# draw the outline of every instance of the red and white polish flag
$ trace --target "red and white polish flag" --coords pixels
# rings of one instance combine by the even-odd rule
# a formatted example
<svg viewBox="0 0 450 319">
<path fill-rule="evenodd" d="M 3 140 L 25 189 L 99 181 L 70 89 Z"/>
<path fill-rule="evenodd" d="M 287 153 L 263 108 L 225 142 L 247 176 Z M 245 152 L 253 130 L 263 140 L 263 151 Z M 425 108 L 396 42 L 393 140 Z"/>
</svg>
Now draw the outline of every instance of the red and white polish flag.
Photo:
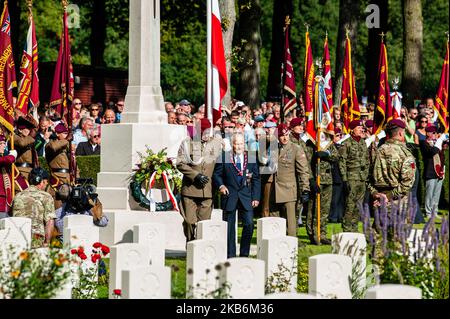
<svg viewBox="0 0 450 319">
<path fill-rule="evenodd" d="M 221 20 L 218 0 L 207 0 L 207 78 L 206 107 L 207 117 L 212 123 L 213 128 L 217 122 L 221 117 L 221 102 L 227 91 L 228 85 L 225 54 L 222 33 Z"/>
</svg>

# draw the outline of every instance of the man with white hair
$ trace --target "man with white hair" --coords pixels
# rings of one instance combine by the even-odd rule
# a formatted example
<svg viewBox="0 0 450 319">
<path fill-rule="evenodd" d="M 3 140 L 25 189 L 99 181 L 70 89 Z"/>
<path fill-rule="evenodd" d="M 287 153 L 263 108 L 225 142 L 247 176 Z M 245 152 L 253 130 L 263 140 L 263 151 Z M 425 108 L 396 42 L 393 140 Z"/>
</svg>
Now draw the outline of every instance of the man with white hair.
<svg viewBox="0 0 450 319">
<path fill-rule="evenodd" d="M 100 126 L 95 126 L 90 132 L 88 141 L 79 143 L 76 149 L 76 156 L 85 156 L 100 155 L 101 149 L 100 151 L 101 137 L 100 130 Z"/>
<path fill-rule="evenodd" d="M 76 149 L 79 143 L 83 142 L 87 142 L 89 137 L 90 133 L 94 126 L 94 119 L 90 117 L 85 117 L 80 120 L 80 129 L 78 129 L 74 132 L 73 137 L 73 141 L 72 143 Z"/>
</svg>

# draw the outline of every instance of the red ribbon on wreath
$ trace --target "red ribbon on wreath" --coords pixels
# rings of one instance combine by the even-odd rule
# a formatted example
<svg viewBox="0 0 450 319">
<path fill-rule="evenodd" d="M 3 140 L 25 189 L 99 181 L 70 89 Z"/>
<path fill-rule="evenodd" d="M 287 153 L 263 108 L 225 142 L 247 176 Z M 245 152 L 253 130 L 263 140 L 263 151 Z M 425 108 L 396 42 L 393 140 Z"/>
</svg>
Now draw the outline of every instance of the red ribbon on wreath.
<svg viewBox="0 0 450 319">
<path fill-rule="evenodd" d="M 172 203 L 175 210 L 179 212 L 179 208 L 175 196 L 172 191 L 170 187 L 169 180 L 166 172 L 164 170 L 162 173 L 162 176 L 166 190 Z M 156 172 L 157 174 L 156 170 L 151 176 L 149 182 L 149 192 L 152 189 L 156 181 Z"/>
</svg>

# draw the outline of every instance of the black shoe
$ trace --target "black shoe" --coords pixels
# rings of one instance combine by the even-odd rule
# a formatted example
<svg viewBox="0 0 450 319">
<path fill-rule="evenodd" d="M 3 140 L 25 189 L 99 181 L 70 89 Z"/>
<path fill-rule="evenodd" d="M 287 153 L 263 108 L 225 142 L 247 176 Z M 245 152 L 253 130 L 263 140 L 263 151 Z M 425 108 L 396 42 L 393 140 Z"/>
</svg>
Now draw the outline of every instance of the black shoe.
<svg viewBox="0 0 450 319">
<path fill-rule="evenodd" d="M 330 239 L 324 238 L 323 238 L 320 240 L 321 244 L 327 245 L 331 245 L 331 243 L 332 243 Z"/>
</svg>

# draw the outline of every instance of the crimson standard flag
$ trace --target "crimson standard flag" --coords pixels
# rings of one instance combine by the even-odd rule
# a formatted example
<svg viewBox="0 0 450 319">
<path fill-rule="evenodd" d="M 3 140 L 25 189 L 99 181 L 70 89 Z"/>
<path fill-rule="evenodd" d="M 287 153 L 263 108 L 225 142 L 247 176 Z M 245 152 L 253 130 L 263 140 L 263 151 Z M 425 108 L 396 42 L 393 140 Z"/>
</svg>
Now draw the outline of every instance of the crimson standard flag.
<svg viewBox="0 0 450 319">
<path fill-rule="evenodd" d="M 313 103 L 314 99 L 314 67 L 313 58 L 310 40 L 309 36 L 309 32 L 307 30 L 305 39 L 306 41 L 306 45 L 304 71 L 304 77 L 303 81 L 304 87 L 303 94 L 305 106 L 306 124 L 306 134 L 311 141 L 315 142 L 317 138 L 317 133 L 315 125 L 314 112 L 314 107 Z"/>
<path fill-rule="evenodd" d="M 375 111 L 374 116 L 374 123 L 373 132 L 375 135 L 379 134 L 384 127 L 390 120 L 394 118 L 393 110 L 393 106 L 391 101 L 391 97 L 388 79 L 388 63 L 386 46 L 382 39 L 380 49 L 379 66 L 378 73 L 379 85 L 377 97 L 377 102 Z"/>
<path fill-rule="evenodd" d="M 11 42 L 11 32 L 10 17 L 7 2 L 5 0 L 0 22 L 0 97 L 0 124 L 4 126 L 8 131 L 13 132 L 14 130 L 14 111 L 12 90 L 17 86 L 16 80 L 15 67 Z"/>
<path fill-rule="evenodd" d="M 74 91 L 74 81 L 70 47 L 70 40 L 68 30 L 67 12 L 65 8 L 63 18 L 63 28 L 58 57 L 55 70 L 50 101 L 50 107 L 54 107 L 59 116 L 66 121 L 70 130 L 72 116 L 71 111 L 71 103 L 73 99 Z"/>
<path fill-rule="evenodd" d="M 284 60 L 282 66 L 283 92 L 284 113 L 285 117 L 287 114 L 295 109 L 297 105 L 294 69 L 292 63 L 289 41 L 289 22 L 287 21 L 285 29 L 285 39 Z"/>
<path fill-rule="evenodd" d="M 437 111 L 439 121 L 443 128 L 445 133 L 449 133 L 448 102 L 449 76 L 449 41 L 447 38 L 446 54 L 443 65 L 442 69 L 440 82 L 437 94 L 435 100 L 435 105 L 434 107 L 436 113 Z"/>
<path fill-rule="evenodd" d="M 211 122 L 213 128 L 217 122 L 221 117 L 221 102 L 227 91 L 228 84 L 225 55 L 222 33 L 221 21 L 218 0 L 207 0 L 207 75 L 206 109 L 207 117 Z"/>
</svg>

